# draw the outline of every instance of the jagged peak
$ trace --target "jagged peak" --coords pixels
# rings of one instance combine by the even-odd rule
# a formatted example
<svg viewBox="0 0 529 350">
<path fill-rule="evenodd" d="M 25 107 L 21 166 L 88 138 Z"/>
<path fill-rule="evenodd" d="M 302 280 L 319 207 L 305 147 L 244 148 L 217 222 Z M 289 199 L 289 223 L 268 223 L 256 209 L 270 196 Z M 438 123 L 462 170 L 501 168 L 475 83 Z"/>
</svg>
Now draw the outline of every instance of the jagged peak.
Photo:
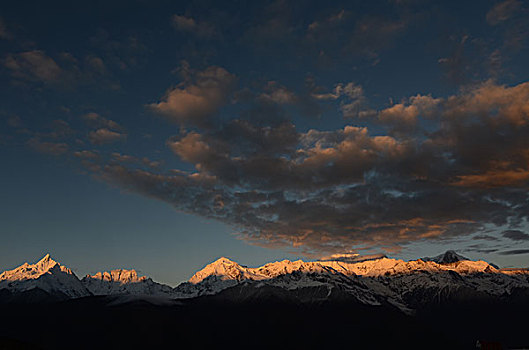
<svg viewBox="0 0 529 350">
<path fill-rule="evenodd" d="M 114 269 L 109 271 L 102 271 L 98 272 L 93 275 L 87 275 L 82 279 L 85 280 L 92 279 L 110 282 L 132 283 L 139 282 L 149 279 L 145 276 L 139 276 L 135 269 Z"/>
<path fill-rule="evenodd" d="M 5 271 L 0 274 L 0 280 L 16 280 L 35 279 L 45 274 L 49 274 L 57 272 L 60 272 L 72 275 L 75 275 L 70 269 L 53 260 L 50 254 L 47 254 L 39 260 L 33 264 L 25 263 L 19 266 L 12 270 Z"/>
<path fill-rule="evenodd" d="M 42 268 L 47 269 L 52 268 L 56 265 L 60 265 L 58 262 L 53 259 L 49 253 L 48 253 L 36 263 L 34 265 L 39 267 Z"/>
<path fill-rule="evenodd" d="M 426 261 L 432 261 L 441 264 L 448 264 L 455 263 L 461 261 L 468 261 L 472 260 L 468 258 L 461 255 L 460 255 L 453 250 L 447 250 L 446 252 L 436 256 L 432 257 L 426 257 L 421 259 L 421 260 Z"/>
<path fill-rule="evenodd" d="M 48 252 L 40 261 L 39 259 L 39 263 L 46 262 L 54 259 L 51 258 L 51 256 Z"/>
</svg>

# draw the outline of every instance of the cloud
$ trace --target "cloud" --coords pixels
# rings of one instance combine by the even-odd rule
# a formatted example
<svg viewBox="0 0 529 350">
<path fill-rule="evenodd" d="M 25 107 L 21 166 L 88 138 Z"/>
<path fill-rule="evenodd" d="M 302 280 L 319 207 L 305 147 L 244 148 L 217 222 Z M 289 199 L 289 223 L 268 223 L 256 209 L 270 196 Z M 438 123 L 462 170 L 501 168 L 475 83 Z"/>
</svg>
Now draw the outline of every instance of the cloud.
<svg viewBox="0 0 529 350">
<path fill-rule="evenodd" d="M 181 69 L 180 73 L 184 77 L 184 81 L 176 87 L 168 90 L 162 100 L 162 101 L 148 105 L 152 110 L 164 116 L 169 120 L 180 124 L 203 125 L 209 123 L 209 118 L 217 112 L 226 102 L 235 85 L 236 77 L 225 69 L 221 67 L 212 66 L 207 68 L 204 71 L 192 72 L 186 64 Z"/>
<path fill-rule="evenodd" d="M 99 114 L 95 112 L 90 112 L 83 115 L 82 118 L 89 126 L 100 128 L 105 128 L 117 131 L 123 131 L 123 127 L 116 122 L 112 120 L 103 117 Z"/>
<path fill-rule="evenodd" d="M 88 138 L 91 143 L 98 145 L 110 143 L 126 139 L 127 134 L 122 133 L 115 131 L 110 130 L 106 128 L 102 128 L 91 132 L 88 134 Z"/>
<path fill-rule="evenodd" d="M 237 118 L 220 122 L 214 127 L 184 129 L 166 141 L 167 147 L 182 161 L 194 167 L 194 171 L 145 169 L 143 165 L 126 161 L 122 156 L 100 164 L 96 171 L 96 175 L 123 188 L 165 201 L 178 210 L 220 220 L 234 227 L 239 237 L 253 244 L 275 247 L 291 247 L 307 254 L 380 248 L 389 252 L 410 243 L 428 240 L 447 241 L 466 236 L 482 239 L 492 228 L 515 227 L 529 220 L 526 181 L 508 177 L 509 172 L 523 172 L 529 169 L 529 121 L 528 117 L 529 83 L 507 86 L 486 82 L 445 98 L 436 98 L 429 95 L 412 96 L 400 102 L 402 114 L 413 105 L 413 128 L 404 128 L 398 133 L 391 133 L 399 117 L 396 108 L 391 119 L 379 118 L 376 133 L 366 126 L 350 125 L 332 130 L 300 130 L 286 118 L 256 118 L 252 111 Z M 364 96 L 356 84 L 335 85 L 327 100 L 335 103 Z M 262 92 L 269 99 L 284 86 L 274 82 Z M 264 105 L 278 107 L 285 98 Z M 489 176 L 504 173 L 503 178 Z M 312 91 L 321 95 L 325 91 Z"/>
<path fill-rule="evenodd" d="M 51 83 L 59 81 L 64 73 L 57 63 L 43 51 L 39 50 L 33 50 L 15 54 L 8 54 L 3 61 L 4 66 L 10 70 L 13 77 L 19 79 L 34 81 L 41 81 L 47 83 Z"/>
<path fill-rule="evenodd" d="M 209 23 L 202 21 L 198 22 L 193 18 L 175 14 L 172 18 L 172 24 L 178 31 L 196 34 L 197 36 L 204 37 L 210 37 L 215 35 L 215 30 L 214 26 Z"/>
<path fill-rule="evenodd" d="M 148 48 L 135 36 L 125 36 L 120 34 L 118 38 L 114 38 L 105 30 L 99 29 L 95 35 L 89 38 L 88 44 L 93 47 L 95 52 L 98 52 L 99 56 L 89 55 L 85 58 L 88 68 L 95 69 L 96 72 L 107 74 L 112 72 L 112 68 L 116 68 L 120 71 L 125 71 L 139 66 L 145 62 L 145 54 Z M 115 81 L 110 83 L 116 84 Z"/>
<path fill-rule="evenodd" d="M 480 50 L 476 50 L 476 46 L 477 40 L 473 40 L 469 35 L 465 34 L 458 36 L 453 36 L 450 38 L 451 42 L 450 55 L 438 59 L 438 63 L 443 70 L 446 77 L 449 81 L 458 85 L 468 82 L 469 77 L 479 68 L 480 68 L 483 60 L 482 55 L 479 55 L 479 58 L 473 53 Z"/>
<path fill-rule="evenodd" d="M 24 124 L 22 120 L 19 116 L 15 115 L 16 116 L 12 116 L 7 119 L 7 123 L 10 127 L 17 128 L 21 128 L 25 125 Z"/>
<path fill-rule="evenodd" d="M 307 27 L 307 35 L 310 40 L 319 40 L 332 35 L 332 31 L 336 31 L 337 27 L 344 22 L 348 15 L 349 14 L 343 9 L 320 20 L 316 20 L 310 23 Z"/>
<path fill-rule="evenodd" d="M 87 55 L 84 59 L 80 59 L 68 52 L 60 52 L 52 57 L 42 50 L 31 50 L 18 53 L 10 53 L 3 57 L 1 62 L 7 69 L 10 73 L 14 83 L 18 84 L 35 83 L 39 83 L 49 87 L 70 88 L 92 84 L 98 84 L 99 88 L 103 87 L 115 90 L 120 88 L 118 82 L 110 79 L 111 73 L 105 62 L 101 57 L 91 54 Z"/>
<path fill-rule="evenodd" d="M 356 54 L 360 54 L 375 60 L 378 58 L 378 53 L 385 48 L 393 44 L 396 36 L 400 35 L 408 26 L 410 20 L 407 16 L 403 15 L 399 18 L 387 18 L 376 16 L 367 16 L 357 21 L 353 31 L 349 37 L 349 42 L 345 45 L 350 51 Z"/>
<path fill-rule="evenodd" d="M 429 95 L 426 96 L 420 95 L 413 96 L 407 100 L 380 111 L 378 114 L 379 119 L 384 123 L 389 123 L 398 126 L 408 126 L 413 125 L 417 122 L 417 118 L 421 115 L 427 118 L 433 114 L 437 106 L 442 100 L 433 98 Z"/>
<path fill-rule="evenodd" d="M 250 25 L 245 31 L 243 35 L 243 40 L 252 45 L 270 54 L 273 54 L 271 47 L 281 46 L 288 49 L 294 47 L 289 45 L 295 40 L 299 40 L 296 30 L 298 19 L 293 16 L 293 11 L 295 6 L 292 2 L 279 0 L 270 2 L 261 8 L 256 15 Z"/>
<path fill-rule="evenodd" d="M 501 169 L 495 169 L 491 170 L 487 170 L 485 173 L 473 175 L 462 175 L 458 176 L 458 180 L 451 183 L 455 186 L 476 187 L 482 187 L 487 188 L 507 186 L 513 186 L 522 185 L 529 182 L 529 170 L 519 169 L 515 170 Z"/>
<path fill-rule="evenodd" d="M 497 3 L 487 14 L 487 22 L 492 26 L 497 26 L 501 30 L 503 37 L 503 44 L 499 51 L 505 56 L 510 56 L 525 47 L 525 44 L 529 35 L 529 22 L 527 21 L 528 9 L 522 1 L 512 0 L 507 0 Z"/>
<path fill-rule="evenodd" d="M 114 121 L 106 118 L 95 112 L 90 112 L 81 116 L 87 125 L 96 129 L 89 132 L 87 136 L 89 141 L 93 144 L 98 145 L 106 144 L 124 140 L 127 138 L 127 134 L 124 131 L 124 129 L 121 125 Z"/>
<path fill-rule="evenodd" d="M 516 250 L 502 251 L 497 254 L 501 255 L 516 255 L 529 254 L 529 249 L 520 249 Z"/>
<path fill-rule="evenodd" d="M 259 98 L 265 100 L 263 101 L 271 102 L 282 105 L 285 104 L 293 104 L 297 102 L 298 98 L 295 93 L 289 90 L 285 87 L 281 85 L 274 81 L 269 81 L 265 87 L 265 91 L 259 95 Z"/>
<path fill-rule="evenodd" d="M 68 152 L 69 147 L 66 143 L 62 143 L 48 142 L 42 141 L 38 138 L 34 137 L 36 138 L 31 138 L 28 142 L 28 144 L 31 148 L 40 153 L 57 156 L 62 155 Z"/>
<path fill-rule="evenodd" d="M 11 39 L 12 37 L 11 33 L 8 31 L 4 21 L 0 16 L 0 39 Z"/>
<path fill-rule="evenodd" d="M 365 106 L 366 100 L 362 86 L 356 84 L 351 82 L 346 85 L 337 85 L 335 89 L 336 93 L 342 96 L 346 96 L 339 106 L 344 118 L 354 118 L 359 116 Z"/>
<path fill-rule="evenodd" d="M 74 156 L 81 159 L 99 159 L 100 157 L 100 156 L 99 152 L 95 151 L 83 150 L 82 151 L 78 151 L 74 152 Z"/>
<path fill-rule="evenodd" d="M 320 15 L 306 27 L 304 39 L 305 45 L 313 49 L 320 59 L 320 63 L 333 64 L 337 60 L 341 61 L 345 56 L 349 60 L 353 57 L 369 61 L 370 65 L 376 65 L 380 60 L 380 53 L 395 43 L 397 37 L 405 31 L 417 14 L 413 12 L 389 3 L 389 7 L 386 13 L 362 14 L 358 11 L 343 9 L 336 9 L 331 12 L 324 12 Z M 390 16 L 385 14 L 390 12 Z"/>
<path fill-rule="evenodd" d="M 463 250 L 465 251 L 463 252 L 472 252 L 483 253 L 488 254 L 497 252 L 500 249 L 492 248 L 468 248 Z"/>
<path fill-rule="evenodd" d="M 473 237 L 473 239 L 478 240 L 495 241 L 499 241 L 499 238 L 493 236 L 482 234 L 481 235 L 477 235 Z"/>
<path fill-rule="evenodd" d="M 118 152 L 114 152 L 111 154 L 112 160 L 119 164 L 130 163 L 148 167 L 153 168 L 158 168 L 161 164 L 162 163 L 158 161 L 154 161 L 146 157 L 140 158 L 131 155 L 116 153 Z"/>
<path fill-rule="evenodd" d="M 507 230 L 502 232 L 502 236 L 510 239 L 516 241 L 520 241 L 529 240 L 529 234 L 523 232 L 519 230 Z"/>
<path fill-rule="evenodd" d="M 310 95 L 313 99 L 321 101 L 327 101 L 340 100 L 339 108 L 344 118 L 371 117 L 375 112 L 367 107 L 367 100 L 365 96 L 363 87 L 354 82 L 350 82 L 346 84 L 342 83 L 336 84 L 331 92 L 325 92 L 321 87 L 317 87 L 313 82 L 310 82 L 309 86 L 312 90 Z"/>
<path fill-rule="evenodd" d="M 487 23 L 494 26 L 506 21 L 514 15 L 521 7 L 522 3 L 516 0 L 508 0 L 497 3 L 487 14 L 486 17 Z"/>
</svg>

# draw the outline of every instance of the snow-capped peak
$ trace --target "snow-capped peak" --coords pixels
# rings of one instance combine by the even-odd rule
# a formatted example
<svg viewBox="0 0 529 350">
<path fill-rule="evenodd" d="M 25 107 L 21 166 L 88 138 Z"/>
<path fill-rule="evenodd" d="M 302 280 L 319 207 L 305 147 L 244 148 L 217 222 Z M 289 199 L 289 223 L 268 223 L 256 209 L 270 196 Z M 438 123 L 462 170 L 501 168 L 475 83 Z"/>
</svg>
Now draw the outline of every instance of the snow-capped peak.
<svg viewBox="0 0 529 350">
<path fill-rule="evenodd" d="M 25 263 L 15 269 L 3 272 L 0 276 L 0 281 L 4 280 L 8 280 L 12 281 L 34 279 L 38 278 L 47 273 L 52 273 L 53 268 L 68 274 L 73 274 L 73 272 L 68 268 L 61 265 L 57 262 L 51 258 L 50 254 L 46 254 L 43 258 L 34 264 Z"/>
<path fill-rule="evenodd" d="M 242 266 L 235 262 L 225 257 L 222 257 L 207 265 L 201 270 L 194 274 L 188 282 L 195 284 L 200 282 L 206 278 L 210 276 L 221 276 L 225 279 L 233 279 L 238 280 L 242 278 L 247 268 Z"/>
<path fill-rule="evenodd" d="M 54 265 L 58 263 L 52 259 L 49 253 L 47 253 L 43 258 L 36 263 L 37 265 L 46 266 L 50 265 L 50 264 Z"/>
<path fill-rule="evenodd" d="M 172 291 L 171 287 L 154 282 L 152 279 L 145 276 L 138 276 L 137 270 L 116 269 L 108 272 L 99 272 L 93 275 L 86 275 L 82 280 L 83 285 L 94 295 L 169 295 Z"/>
<path fill-rule="evenodd" d="M 58 262 L 52 259 L 51 255 L 48 252 L 47 254 L 34 264 L 33 265 L 41 270 L 47 270 L 54 267 L 54 266 L 58 264 Z M 27 263 L 26 263 L 24 264 L 31 265 Z"/>
<path fill-rule="evenodd" d="M 444 253 L 434 257 L 426 257 L 421 259 L 424 261 L 433 261 L 439 264 L 448 264 L 455 263 L 461 261 L 469 261 L 470 259 L 461 255 L 457 254 L 454 250 L 449 250 Z"/>
<path fill-rule="evenodd" d="M 135 283 L 142 282 L 148 278 L 144 276 L 139 277 L 135 269 L 130 270 L 122 269 L 116 269 L 108 272 L 107 271 L 103 272 L 99 272 L 94 275 L 86 275 L 84 279 L 89 278 L 94 279 L 111 282 L 118 282 L 122 284 L 125 283 Z"/>
<path fill-rule="evenodd" d="M 240 266 L 238 263 L 228 258 L 224 257 L 221 257 L 219 258 L 207 266 L 214 266 L 231 265 Z"/>
<path fill-rule="evenodd" d="M 34 264 L 25 263 L 15 269 L 3 272 L 0 276 L 0 289 L 5 289 L 18 292 L 27 291 L 34 289 L 39 289 L 49 293 L 60 293 L 70 297 L 77 297 L 91 295 L 83 286 L 75 274 L 68 268 L 62 265 L 51 258 L 50 254 L 46 254 L 44 257 Z"/>
</svg>

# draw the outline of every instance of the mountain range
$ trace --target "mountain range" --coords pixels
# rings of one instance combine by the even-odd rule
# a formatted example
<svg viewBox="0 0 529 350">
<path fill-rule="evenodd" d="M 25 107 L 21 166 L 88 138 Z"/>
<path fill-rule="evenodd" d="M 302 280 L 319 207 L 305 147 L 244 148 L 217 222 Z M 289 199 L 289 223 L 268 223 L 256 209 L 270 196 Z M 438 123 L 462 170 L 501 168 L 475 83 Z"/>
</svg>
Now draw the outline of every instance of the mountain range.
<svg viewBox="0 0 529 350">
<path fill-rule="evenodd" d="M 494 265 L 481 260 L 473 261 L 450 250 L 438 256 L 408 261 L 393 259 L 380 255 L 364 257 L 356 255 L 337 255 L 317 261 L 279 261 L 252 268 L 241 265 L 227 258 L 218 259 L 197 272 L 187 281 L 174 288 L 154 281 L 150 278 L 138 275 L 135 270 L 120 269 L 88 275 L 79 279 L 72 270 L 53 260 L 48 254 L 34 264 L 26 263 L 14 269 L 0 274 L 0 302 L 40 302 L 48 300 L 64 300 L 95 296 L 115 296 L 114 301 L 142 300 L 172 302 L 206 296 L 220 296 L 236 301 L 249 301 L 270 298 L 287 299 L 295 303 L 314 303 L 335 299 L 345 299 L 364 305 L 393 307 L 407 314 L 413 314 L 417 309 L 441 303 L 445 300 L 486 299 L 509 299 L 512 295 L 529 294 L 529 269 L 499 269 Z"/>
</svg>

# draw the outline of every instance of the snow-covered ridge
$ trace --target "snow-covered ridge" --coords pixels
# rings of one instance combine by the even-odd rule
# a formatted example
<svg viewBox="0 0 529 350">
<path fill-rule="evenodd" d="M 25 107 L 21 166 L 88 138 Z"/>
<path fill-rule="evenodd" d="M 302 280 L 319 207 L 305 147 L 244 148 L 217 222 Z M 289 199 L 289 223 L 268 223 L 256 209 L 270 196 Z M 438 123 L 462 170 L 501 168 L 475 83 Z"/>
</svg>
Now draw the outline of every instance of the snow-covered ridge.
<svg viewBox="0 0 529 350">
<path fill-rule="evenodd" d="M 326 260 L 310 262 L 300 260 L 294 261 L 286 260 L 269 263 L 260 267 L 250 268 L 242 266 L 235 262 L 223 257 L 208 265 L 193 275 L 189 282 L 195 284 L 199 283 L 212 275 L 222 280 L 261 280 L 274 278 L 280 275 L 290 274 L 295 271 L 309 273 L 322 273 L 332 270 L 337 273 L 341 273 L 345 275 L 351 275 L 375 277 L 410 273 L 420 271 L 438 272 L 453 271 L 463 274 L 480 273 L 486 272 L 503 273 L 485 261 L 457 260 L 446 262 L 442 258 L 451 251 L 427 261 L 422 259 L 406 261 L 384 257 L 373 259 L 359 260 L 359 262 L 347 262 L 347 260 Z"/>
<path fill-rule="evenodd" d="M 72 298 L 81 297 L 90 295 L 90 293 L 71 270 L 55 261 L 47 254 L 40 260 L 34 264 L 26 263 L 12 270 L 3 272 L 0 276 L 0 290 L 5 289 L 11 292 L 23 292 L 35 289 L 39 289 L 51 294 L 60 294 Z"/>
<path fill-rule="evenodd" d="M 52 294 L 58 294 L 71 298 L 93 295 L 113 295 L 129 298 L 155 298 L 158 302 L 218 294 L 227 289 L 241 287 L 236 298 L 244 298 L 244 291 L 257 291 L 264 287 L 270 287 L 301 296 L 305 302 L 309 298 L 325 299 L 337 295 L 346 295 L 360 303 L 371 305 L 393 305 L 406 312 L 431 302 L 439 302 L 443 298 L 461 295 L 468 296 L 502 298 L 508 297 L 514 290 L 522 289 L 529 292 L 529 269 L 499 269 L 483 260 L 473 261 L 451 251 L 435 257 L 407 261 L 379 256 L 364 257 L 353 255 L 332 256 L 318 261 L 286 260 L 269 263 L 259 267 L 246 267 L 226 258 L 218 259 L 194 274 L 188 281 L 174 288 L 155 282 L 150 278 L 140 275 L 134 270 L 118 269 L 86 276 L 81 280 L 69 269 L 55 261 L 48 255 L 33 265 L 26 263 L 15 269 L 0 274 L 0 292 L 5 289 L 13 293 L 40 289 Z"/>
<path fill-rule="evenodd" d="M 145 276 L 140 277 L 134 269 L 130 270 L 122 269 L 117 269 L 107 272 L 99 272 L 94 275 L 86 275 L 82 280 L 82 282 L 88 289 L 94 295 L 170 295 L 172 291 L 172 288 L 166 285 L 160 284 Z"/>
<path fill-rule="evenodd" d="M 357 257 L 332 260 L 327 258 L 321 261 L 279 261 L 253 268 L 248 268 L 226 258 L 221 258 L 206 266 L 195 274 L 188 282 L 174 288 L 180 298 L 216 294 L 228 288 L 238 286 L 253 286 L 257 288 L 265 286 L 279 287 L 285 290 L 295 290 L 314 287 L 328 289 L 328 295 L 337 290 L 349 295 L 356 300 L 369 305 L 391 304 L 406 312 L 436 300 L 440 300 L 441 295 L 447 298 L 459 295 L 489 296 L 495 298 L 507 296 L 514 290 L 520 288 L 529 290 L 529 274 L 527 270 L 517 269 L 501 270 L 482 260 L 475 261 L 469 260 L 451 251 L 436 257 L 407 261 L 382 257 L 363 259 Z"/>
</svg>

